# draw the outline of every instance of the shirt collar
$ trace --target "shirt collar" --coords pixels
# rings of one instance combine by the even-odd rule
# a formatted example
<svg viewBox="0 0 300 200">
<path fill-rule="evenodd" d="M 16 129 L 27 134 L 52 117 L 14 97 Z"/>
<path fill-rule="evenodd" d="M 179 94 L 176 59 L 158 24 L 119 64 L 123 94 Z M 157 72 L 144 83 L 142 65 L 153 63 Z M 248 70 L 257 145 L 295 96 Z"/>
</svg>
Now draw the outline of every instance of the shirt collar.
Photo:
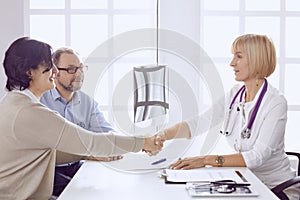
<svg viewBox="0 0 300 200">
<path fill-rule="evenodd" d="M 58 88 L 55 88 L 50 91 L 54 101 L 59 100 L 64 100 L 66 103 L 66 101 L 60 94 L 57 89 Z M 74 104 L 80 103 L 80 100 L 79 96 L 80 96 L 78 92 L 74 92 L 73 98 L 72 98 L 71 102 Z"/>
<path fill-rule="evenodd" d="M 254 99 L 250 102 L 248 102 L 244 103 L 246 112 L 250 112 L 255 106 L 261 93 L 263 88 L 266 83 L 267 82 L 264 82 L 256 94 Z M 243 100 L 245 97 L 244 95 Z"/>
<path fill-rule="evenodd" d="M 28 89 L 27 89 L 20 91 L 21 90 L 16 90 L 14 91 L 22 94 L 23 94 L 27 96 L 35 103 L 39 103 L 40 102 L 38 98 Z"/>
<path fill-rule="evenodd" d="M 260 95 L 260 93 L 261 93 L 263 88 L 266 83 L 264 82 L 256 94 L 253 100 L 250 102 L 244 103 L 247 104 L 251 104 L 251 105 L 256 103 Z M 243 96 L 243 101 L 244 101 L 246 93 L 244 93 Z"/>
<path fill-rule="evenodd" d="M 52 98 L 54 99 L 52 100 L 58 100 L 62 98 L 60 94 L 59 93 L 55 87 L 54 89 L 50 90 Z"/>
</svg>

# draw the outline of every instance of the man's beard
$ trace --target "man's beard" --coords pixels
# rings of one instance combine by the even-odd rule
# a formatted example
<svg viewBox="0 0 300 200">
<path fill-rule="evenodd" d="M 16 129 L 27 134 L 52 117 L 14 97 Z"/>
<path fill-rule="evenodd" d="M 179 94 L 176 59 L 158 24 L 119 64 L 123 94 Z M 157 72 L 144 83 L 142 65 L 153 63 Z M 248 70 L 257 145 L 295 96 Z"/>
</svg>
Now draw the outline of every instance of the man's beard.
<svg viewBox="0 0 300 200">
<path fill-rule="evenodd" d="M 76 79 L 72 80 L 71 80 L 69 85 L 66 85 L 59 80 L 61 79 L 56 79 L 58 80 L 58 84 L 62 87 L 67 91 L 71 92 L 75 92 L 81 89 L 81 85 L 77 87 L 75 87 L 71 84 L 75 81 L 76 81 Z"/>
</svg>

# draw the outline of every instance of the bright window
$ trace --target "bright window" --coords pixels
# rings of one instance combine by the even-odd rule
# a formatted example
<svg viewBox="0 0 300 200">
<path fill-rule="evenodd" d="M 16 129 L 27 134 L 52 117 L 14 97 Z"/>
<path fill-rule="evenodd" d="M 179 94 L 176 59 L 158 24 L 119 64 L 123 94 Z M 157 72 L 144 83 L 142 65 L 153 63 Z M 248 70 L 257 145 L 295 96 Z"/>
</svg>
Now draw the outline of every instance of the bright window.
<svg viewBox="0 0 300 200">
<path fill-rule="evenodd" d="M 229 64 L 231 59 L 230 46 L 233 40 L 239 35 L 246 33 L 256 33 L 265 34 L 272 38 L 277 50 L 277 69 L 270 79 L 271 84 L 278 88 L 286 96 L 289 106 L 289 114 L 286 145 L 288 150 L 296 150 L 300 151 L 297 138 L 300 108 L 300 96 L 297 92 L 297 77 L 300 73 L 299 42 L 300 30 L 294 27 L 299 27 L 300 17 L 300 0 L 263 0 L 190 0 L 188 4 L 184 1 L 161 0 L 160 20 L 162 27 L 180 32 L 198 42 L 212 59 L 220 75 L 226 92 L 234 83 L 232 70 Z M 63 46 L 70 46 L 80 53 L 83 58 L 87 58 L 100 44 L 118 34 L 137 29 L 146 28 L 156 28 L 156 2 L 152 0 L 45 0 L 25 0 L 25 33 L 35 38 L 43 40 L 51 44 L 54 49 Z M 149 50 L 132 52 L 118 59 L 119 63 L 115 63 L 111 69 L 110 74 L 105 74 L 100 82 L 102 88 L 97 91 L 91 91 L 101 104 L 104 111 L 108 114 L 108 108 L 111 103 L 107 96 L 112 95 L 111 90 L 128 71 L 129 67 L 140 64 L 150 64 L 155 62 L 154 50 Z M 113 47 L 107 47 L 108 51 L 104 52 L 102 59 L 106 60 L 114 56 Z M 184 65 L 183 61 L 175 58 L 168 63 Z M 187 71 L 182 70 L 182 74 L 189 76 Z"/>
<path fill-rule="evenodd" d="M 266 0 L 262 1 L 258 0 L 236 0 L 226 1 L 224 6 L 221 0 L 202 0 L 202 18 L 203 22 L 200 26 L 202 33 L 201 45 L 206 49 L 209 54 L 213 59 L 221 76 L 225 90 L 227 90 L 232 86 L 233 80 L 232 70 L 229 66 L 229 62 L 232 56 L 226 57 L 230 51 L 230 45 L 234 38 L 238 35 L 246 33 L 256 33 L 268 35 L 273 41 L 276 47 L 277 53 L 277 69 L 271 76 L 269 80 L 273 86 L 277 87 L 285 96 L 288 102 L 289 108 L 286 135 L 286 146 L 287 150 L 294 150 L 300 151 L 298 143 L 297 145 L 298 132 L 297 128 L 299 123 L 300 105 L 300 96 L 297 91 L 297 82 L 300 71 L 299 47 L 300 43 L 299 37 L 300 31 L 296 28 L 300 22 L 300 1 L 294 0 L 288 0 L 284 1 L 276 0 Z"/>
</svg>

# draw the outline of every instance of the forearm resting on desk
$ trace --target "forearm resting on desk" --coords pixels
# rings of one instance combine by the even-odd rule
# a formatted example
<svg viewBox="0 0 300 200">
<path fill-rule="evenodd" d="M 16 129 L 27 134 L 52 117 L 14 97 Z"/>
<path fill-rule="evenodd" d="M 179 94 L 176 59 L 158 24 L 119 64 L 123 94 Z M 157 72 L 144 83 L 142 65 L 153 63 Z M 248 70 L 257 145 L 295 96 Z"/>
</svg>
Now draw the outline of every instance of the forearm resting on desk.
<svg viewBox="0 0 300 200">
<path fill-rule="evenodd" d="M 190 157 L 179 160 L 173 164 L 169 165 L 171 169 L 186 169 L 184 170 L 190 169 L 199 168 L 207 166 L 220 167 L 246 167 L 245 161 L 244 160 L 242 156 L 242 154 L 238 153 L 239 154 L 223 155 L 222 156 L 214 155 L 200 156 Z M 217 161 L 218 157 L 222 157 L 221 159 L 222 161 L 221 166 Z"/>
<path fill-rule="evenodd" d="M 83 156 L 72 154 L 67 153 L 59 151 L 56 151 L 56 163 L 57 165 L 61 164 L 65 164 L 74 162 L 79 161 L 84 159 L 85 157 Z"/>
<path fill-rule="evenodd" d="M 220 156 L 224 158 L 224 163 L 221 165 L 224 167 L 246 167 L 246 164 L 243 158 L 242 154 L 238 153 L 237 154 L 223 155 Z M 207 165 L 214 166 L 214 167 L 218 166 L 216 159 L 218 155 L 206 155 L 208 156 L 204 156 L 205 161 L 205 165 Z"/>
<path fill-rule="evenodd" d="M 101 161 L 108 162 L 110 161 L 119 160 L 123 158 L 124 157 L 120 155 L 114 156 L 103 157 L 89 156 L 83 156 L 71 154 L 59 151 L 57 151 L 56 156 L 56 163 L 57 165 L 61 164 L 65 164 L 74 162 L 82 160 L 88 160 Z"/>
</svg>

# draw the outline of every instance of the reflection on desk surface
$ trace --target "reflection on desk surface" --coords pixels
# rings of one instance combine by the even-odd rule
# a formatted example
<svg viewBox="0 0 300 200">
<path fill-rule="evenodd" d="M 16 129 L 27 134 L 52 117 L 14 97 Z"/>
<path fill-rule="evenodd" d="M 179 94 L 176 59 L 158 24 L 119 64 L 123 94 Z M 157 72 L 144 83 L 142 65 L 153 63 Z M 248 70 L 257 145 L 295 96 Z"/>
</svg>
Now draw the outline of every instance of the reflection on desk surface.
<svg viewBox="0 0 300 200">
<path fill-rule="evenodd" d="M 166 168 L 172 163 L 178 159 L 177 157 L 166 157 L 154 156 L 150 156 L 144 153 L 128 153 L 123 156 L 123 159 L 111 162 L 103 163 L 107 166 L 120 171 L 124 171 L 145 170 L 153 170 Z M 152 164 L 163 159 L 165 161 L 161 162 L 156 163 L 158 164 Z"/>
<path fill-rule="evenodd" d="M 57 200 L 81 200 L 85 199 L 92 200 L 106 199 L 113 200 L 120 200 L 118 199 L 127 200 L 153 200 L 180 199 L 184 200 L 189 199 L 196 199 L 191 197 L 185 187 L 185 184 L 165 184 L 165 180 L 159 177 L 161 170 L 141 170 L 123 171 L 114 169 L 106 165 L 107 163 L 92 161 L 86 161 L 61 195 Z M 251 184 L 250 189 L 252 188 L 256 190 L 259 196 L 255 197 L 243 197 L 243 200 L 269 200 L 278 199 L 248 168 L 231 168 L 229 169 L 239 170 Z M 237 197 L 221 197 L 205 198 L 203 199 L 208 199 L 237 200 Z M 213 168 L 218 170 L 221 168 Z"/>
</svg>

